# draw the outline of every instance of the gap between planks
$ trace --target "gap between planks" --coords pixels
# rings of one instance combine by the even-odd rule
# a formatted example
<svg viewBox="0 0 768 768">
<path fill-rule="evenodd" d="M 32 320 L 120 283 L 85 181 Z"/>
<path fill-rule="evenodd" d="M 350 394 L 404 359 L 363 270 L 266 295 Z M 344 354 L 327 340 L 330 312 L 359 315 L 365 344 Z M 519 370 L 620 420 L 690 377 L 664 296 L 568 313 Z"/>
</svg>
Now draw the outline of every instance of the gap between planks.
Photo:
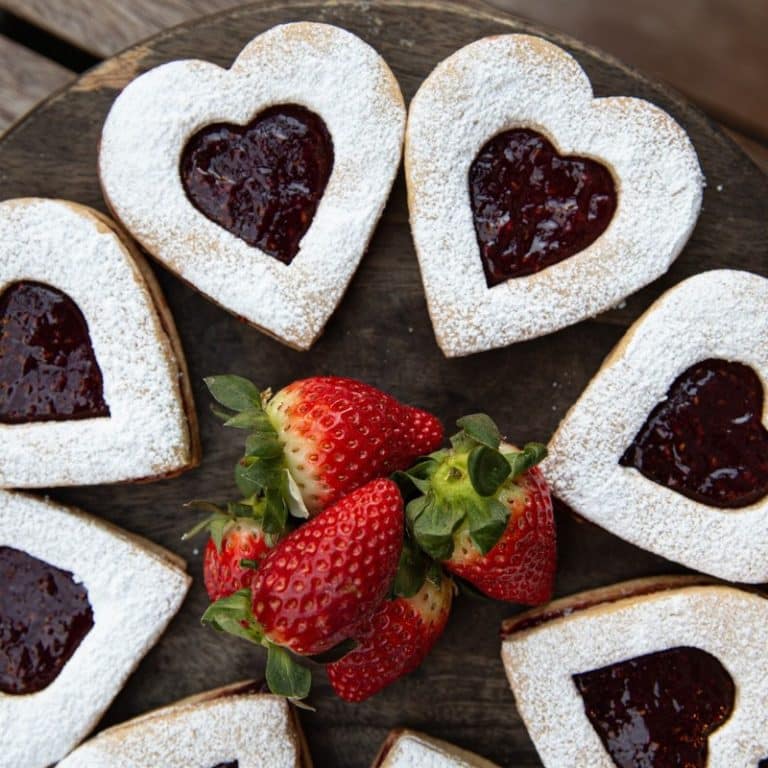
<svg viewBox="0 0 768 768">
<path fill-rule="evenodd" d="M 18 44 L 0 34 L 0 134 L 9 125 L 54 91 L 74 79 L 75 73 L 44 57 Z"/>
</svg>

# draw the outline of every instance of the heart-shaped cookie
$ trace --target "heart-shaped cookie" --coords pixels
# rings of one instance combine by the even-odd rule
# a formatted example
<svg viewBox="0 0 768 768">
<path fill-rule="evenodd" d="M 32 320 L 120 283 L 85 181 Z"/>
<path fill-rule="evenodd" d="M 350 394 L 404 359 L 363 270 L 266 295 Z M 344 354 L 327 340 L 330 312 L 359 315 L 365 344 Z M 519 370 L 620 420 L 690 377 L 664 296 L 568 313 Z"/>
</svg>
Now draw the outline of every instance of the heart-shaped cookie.
<svg viewBox="0 0 768 768">
<path fill-rule="evenodd" d="M 503 627 L 502 657 L 518 709 L 546 768 L 573 766 L 596 768 L 652 766 L 687 766 L 698 768 L 730 768 L 734 766 L 756 766 L 768 748 L 768 704 L 764 693 L 768 662 L 761 639 L 768 616 L 768 601 L 761 595 L 703 581 L 697 584 L 692 576 L 637 580 L 574 595 L 509 620 Z"/>
<path fill-rule="evenodd" d="M 2 735 L 1 768 L 44 768 L 64 758 L 97 723 L 134 669 L 157 640 L 182 603 L 191 583 L 179 558 L 162 548 L 73 509 L 25 494 L 0 491 L 0 731 Z"/>
<path fill-rule="evenodd" d="M 627 332 L 559 426 L 550 443 L 550 455 L 542 466 L 554 492 L 579 514 L 632 543 L 685 565 L 730 580 L 756 583 L 768 580 L 768 499 L 765 388 L 768 377 L 768 280 L 750 273 L 718 269 L 689 278 L 662 296 Z"/>
<path fill-rule="evenodd" d="M 107 219 L 91 209 L 67 202 L 29 198 L 0 202 L 0 487 L 43 487 L 102 483 L 170 476 L 199 463 L 197 426 L 184 358 L 172 319 L 152 275 L 141 256 L 114 231 Z"/>
<path fill-rule="evenodd" d="M 274 27 L 248 43 L 229 70 L 201 61 L 178 61 L 163 65 L 137 78 L 117 98 L 104 125 L 99 158 L 100 177 L 106 201 L 116 216 L 152 255 L 215 302 L 292 347 L 307 350 L 317 338 L 341 298 L 363 254 L 385 204 L 399 164 L 406 112 L 397 82 L 383 59 L 368 45 L 349 32 L 325 24 L 295 23 Z"/>
<path fill-rule="evenodd" d="M 412 231 L 437 341 L 447 357 L 465 355 L 542 335 L 602 312 L 665 272 L 686 243 L 700 211 L 703 181 L 696 153 L 684 130 L 666 113 L 646 101 L 628 97 L 593 98 L 591 84 L 576 60 L 560 48 L 538 37 L 508 35 L 483 39 L 461 49 L 436 67 L 410 103 L 405 158 Z"/>
</svg>

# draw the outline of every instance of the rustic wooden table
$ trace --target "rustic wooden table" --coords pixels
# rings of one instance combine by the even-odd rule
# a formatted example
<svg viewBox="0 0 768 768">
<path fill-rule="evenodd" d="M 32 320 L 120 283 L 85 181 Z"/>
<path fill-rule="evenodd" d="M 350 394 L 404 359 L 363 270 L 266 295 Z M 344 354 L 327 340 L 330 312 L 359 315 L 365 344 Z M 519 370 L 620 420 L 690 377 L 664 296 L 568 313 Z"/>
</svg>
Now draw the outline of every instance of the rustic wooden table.
<svg viewBox="0 0 768 768">
<path fill-rule="evenodd" d="M 180 543 L 180 499 L 217 497 L 230 482 L 234 445 L 208 412 L 200 378 L 227 362 L 277 385 L 312 371 L 359 376 L 440 414 L 449 425 L 457 415 L 494 401 L 493 413 L 509 436 L 546 439 L 624 329 L 664 288 L 697 271 L 728 265 L 765 273 L 768 229 L 766 178 L 695 109 L 655 85 L 587 50 L 577 52 L 600 94 L 626 93 L 650 98 L 677 116 L 693 138 L 709 181 L 703 213 L 692 240 L 667 276 L 629 299 L 626 306 L 553 336 L 463 360 L 445 361 L 433 343 L 410 241 L 402 177 L 398 181 L 364 264 L 323 339 L 310 353 L 292 352 L 239 323 L 161 269 L 156 270 L 186 346 L 203 427 L 205 466 L 167 483 L 55 490 L 54 497 L 80 506 L 183 554 L 197 578 L 201 568 L 196 542 Z M 768 98 L 760 78 L 768 63 L 762 31 L 768 16 L 765 0 L 681 0 L 667 8 L 658 0 L 625 0 L 620 12 L 594 0 L 495 0 L 497 6 L 536 17 L 537 22 L 581 37 L 671 83 L 723 124 L 762 167 L 768 171 Z M 315 680 L 319 712 L 302 718 L 318 767 L 363 768 L 391 726 L 409 724 L 477 750 L 505 766 L 541 765 L 515 711 L 499 666 L 496 629 L 513 607 L 462 600 L 444 637 L 421 671 L 367 703 L 353 707 L 333 698 L 321 674 Z M 138 70 L 191 53 L 226 65 L 253 31 L 288 19 L 281 0 L 178 30 L 126 53 L 81 80 L 75 89 L 47 102 L 34 118 L 0 140 L 0 196 L 58 195 L 99 207 L 103 205 L 95 176 L 95 147 L 103 118 L 117 91 Z M 32 105 L 88 67 L 164 27 L 234 4 L 231 0 L 0 0 L 0 91 L 0 126 L 7 125 Z M 180 615 L 114 703 L 101 725 L 109 725 L 176 698 L 262 670 L 251 646 L 198 629 L 205 599 L 198 579 Z M 301 0 L 291 13 L 338 23 L 364 35 L 373 16 L 378 22 L 376 37 L 409 98 L 433 63 L 473 38 L 500 31 L 501 20 L 473 19 L 465 7 L 442 12 L 437 0 L 422 0 L 418 9 L 408 2 L 407 19 L 421 12 L 414 60 L 401 46 L 404 0 L 369 10 L 371 4 L 334 2 L 330 8 Z M 559 513 L 559 595 L 635 576 L 678 571 L 675 566 Z M 536 372 L 535 376 L 508 377 L 499 401 L 498 377 L 511 371 Z M 364 339 L 369 353 L 350 354 L 350 340 Z"/>
<path fill-rule="evenodd" d="M 608 0 L 491 0 L 489 4 L 573 36 L 598 47 L 679 90 L 726 128 L 764 169 L 768 169 L 768 90 L 764 84 L 768 68 L 768 3 L 761 0 L 627 0 L 617 4 Z M 92 65 L 158 31 L 206 14 L 242 5 L 241 0 L 0 0 L 0 132 L 43 98 Z"/>
</svg>

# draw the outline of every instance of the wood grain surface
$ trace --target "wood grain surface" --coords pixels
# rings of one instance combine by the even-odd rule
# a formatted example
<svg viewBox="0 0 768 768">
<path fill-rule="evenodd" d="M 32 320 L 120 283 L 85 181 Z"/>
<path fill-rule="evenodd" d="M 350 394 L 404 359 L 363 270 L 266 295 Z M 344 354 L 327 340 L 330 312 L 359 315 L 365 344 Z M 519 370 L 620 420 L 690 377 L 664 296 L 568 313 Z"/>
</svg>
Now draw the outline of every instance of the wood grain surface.
<svg viewBox="0 0 768 768">
<path fill-rule="evenodd" d="M 676 87 L 722 121 L 768 140 L 768 90 L 764 85 L 768 60 L 768 3 L 757 0 L 624 0 L 615 3 L 604 0 L 489 0 L 492 5 L 504 12 L 513 13 L 579 38 Z M 99 57 L 107 57 L 167 27 L 243 4 L 240 0 L 53 0 L 0 0 L 0 5 Z M 376 0 L 365 3 L 365 8 L 376 8 Z"/>
<path fill-rule="evenodd" d="M 629 323 L 666 288 L 701 270 L 730 266 L 768 274 L 768 178 L 698 110 L 624 66 L 577 43 L 555 38 L 575 55 L 591 77 L 598 95 L 622 94 L 648 98 L 670 112 L 689 130 L 708 180 L 701 217 L 688 246 L 667 275 L 628 300 L 622 308 L 544 338 L 463 359 L 445 360 L 434 343 L 408 227 L 404 183 L 400 174 L 376 234 L 349 291 L 316 347 L 306 354 L 290 350 L 231 317 L 160 268 L 154 267 L 175 317 L 185 347 L 200 414 L 203 443 L 203 465 L 178 479 L 153 484 L 51 490 L 52 497 L 73 503 L 172 549 L 187 559 L 196 582 L 179 616 L 115 701 L 102 724 L 110 724 L 201 690 L 263 672 L 261 652 L 238 640 L 213 634 L 198 625 L 206 601 L 200 577 L 200 542 L 182 542 L 179 537 L 193 519 L 180 505 L 192 498 L 225 499 L 233 493 L 232 466 L 240 452 L 240 433 L 225 432 L 208 411 L 202 376 L 233 371 L 277 388 L 300 376 L 330 373 L 357 377 L 388 390 L 401 399 L 437 412 L 449 426 L 461 414 L 481 409 L 491 412 L 511 441 L 546 440 Z M 390 0 L 371 6 L 359 3 L 310 4 L 301 2 L 245 8 L 171 30 L 93 70 L 63 93 L 52 98 L 0 140 L 0 190 L 3 198 L 34 195 L 69 198 L 104 210 L 96 174 L 96 152 L 101 125 L 118 89 L 143 70 L 176 58 L 198 57 L 227 66 L 250 37 L 279 22 L 309 19 L 345 26 L 375 46 L 392 66 L 408 100 L 433 66 L 459 47 L 485 35 L 533 29 L 502 14 L 443 3 Z M 517 714 L 499 660 L 499 625 L 516 607 L 465 598 L 459 599 L 445 636 L 421 669 L 363 705 L 346 705 L 333 697 L 321 670 L 316 675 L 312 701 L 318 712 L 300 714 L 318 767 L 365 768 L 390 728 L 407 725 L 455 742 L 508 767 L 541 765 Z M 557 521 L 560 551 L 557 595 L 633 577 L 683 570 L 560 511 Z"/>
<path fill-rule="evenodd" d="M 20 45 L 4 36 L 0 35 L 0 60 L 3 64 L 0 68 L 0 133 L 20 116 L 50 94 L 74 78 L 74 73 Z"/>
</svg>

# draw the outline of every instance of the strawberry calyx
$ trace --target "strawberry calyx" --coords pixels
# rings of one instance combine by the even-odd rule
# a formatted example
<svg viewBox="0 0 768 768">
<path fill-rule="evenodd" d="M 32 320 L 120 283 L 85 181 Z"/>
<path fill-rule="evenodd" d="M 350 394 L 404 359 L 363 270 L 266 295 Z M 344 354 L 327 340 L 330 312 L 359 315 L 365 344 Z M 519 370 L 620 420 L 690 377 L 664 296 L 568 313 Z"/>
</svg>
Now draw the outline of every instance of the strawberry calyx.
<svg viewBox="0 0 768 768">
<path fill-rule="evenodd" d="M 213 413 L 222 420 L 226 427 L 249 430 L 243 456 L 235 466 L 235 481 L 240 491 L 245 497 L 262 496 L 268 509 L 266 514 L 273 519 L 286 519 L 289 513 L 294 517 L 307 518 L 309 514 L 301 493 L 285 462 L 284 447 L 264 407 L 271 394 L 268 390 L 262 392 L 248 379 L 234 375 L 218 375 L 204 378 L 205 382 L 216 403 L 211 406 Z"/>
<path fill-rule="evenodd" d="M 274 514 L 274 508 L 270 508 L 264 497 L 254 496 L 235 502 L 227 502 L 225 507 L 206 500 L 192 500 L 183 506 L 205 510 L 211 513 L 182 535 L 182 540 L 188 540 L 207 530 L 216 547 L 217 551 L 221 551 L 222 540 L 228 531 L 236 525 L 252 526 L 262 533 L 268 547 L 273 548 L 287 529 L 287 520 L 284 515 Z"/>
<path fill-rule="evenodd" d="M 356 640 L 349 638 L 323 653 L 312 656 L 300 656 L 289 649 L 273 642 L 266 636 L 263 628 L 255 618 L 252 611 L 252 589 L 244 588 L 211 604 L 201 618 L 201 623 L 218 631 L 230 634 L 267 649 L 267 660 L 265 674 L 267 686 L 271 692 L 294 701 L 306 698 L 311 688 L 311 672 L 303 662 L 308 661 L 317 664 L 325 664 L 338 661 L 357 646 Z"/>
<path fill-rule="evenodd" d="M 267 649 L 266 682 L 269 689 L 272 693 L 294 700 L 304 699 L 309 694 L 311 686 L 311 671 L 296 660 L 295 656 L 291 651 L 272 642 L 266 637 L 263 629 L 254 617 L 251 609 L 252 595 L 250 588 L 244 588 L 211 604 L 202 616 L 201 623 L 220 632 L 225 632 Z"/>
<path fill-rule="evenodd" d="M 451 438 L 451 447 L 430 454 L 407 471 L 394 474 L 407 502 L 406 519 L 412 538 L 427 555 L 435 560 L 449 560 L 454 551 L 454 533 L 465 526 L 473 543 L 483 555 L 487 554 L 500 539 L 506 528 L 510 513 L 509 505 L 502 501 L 505 493 L 519 476 L 545 458 L 548 449 L 540 443 L 529 443 L 521 450 L 509 450 L 502 445 L 501 435 L 495 423 L 486 414 L 471 414 L 456 421 L 461 431 Z"/>
</svg>

